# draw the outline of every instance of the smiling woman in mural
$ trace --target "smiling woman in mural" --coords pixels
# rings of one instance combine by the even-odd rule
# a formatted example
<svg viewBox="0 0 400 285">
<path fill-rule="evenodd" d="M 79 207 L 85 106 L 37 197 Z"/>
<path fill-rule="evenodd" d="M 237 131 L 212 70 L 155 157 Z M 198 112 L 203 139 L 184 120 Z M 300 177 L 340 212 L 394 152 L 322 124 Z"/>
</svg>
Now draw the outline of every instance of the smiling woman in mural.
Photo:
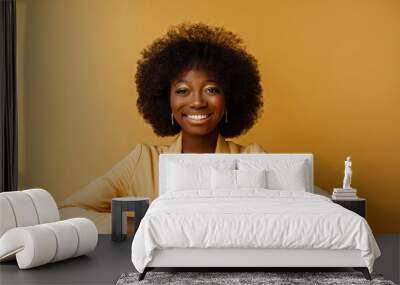
<svg viewBox="0 0 400 285">
<path fill-rule="evenodd" d="M 172 144 L 168 146 L 138 144 L 129 155 L 112 168 L 109 172 L 93 181 L 63 202 L 62 213 L 65 217 L 77 215 L 90 217 L 95 222 L 101 232 L 110 232 L 110 206 L 112 197 L 131 196 L 145 196 L 153 199 L 158 196 L 158 158 L 160 153 L 259 153 L 264 152 L 261 146 L 253 143 L 245 147 L 225 139 L 239 136 L 249 130 L 255 123 L 260 114 L 263 103 L 259 72 L 255 58 L 247 52 L 240 38 L 221 27 L 214 27 L 203 24 L 183 24 L 170 29 L 166 35 L 156 40 L 142 52 L 142 57 L 138 62 L 136 77 L 136 84 L 138 93 L 137 106 L 145 121 L 151 124 L 155 134 L 162 137 L 177 135 Z"/>
</svg>

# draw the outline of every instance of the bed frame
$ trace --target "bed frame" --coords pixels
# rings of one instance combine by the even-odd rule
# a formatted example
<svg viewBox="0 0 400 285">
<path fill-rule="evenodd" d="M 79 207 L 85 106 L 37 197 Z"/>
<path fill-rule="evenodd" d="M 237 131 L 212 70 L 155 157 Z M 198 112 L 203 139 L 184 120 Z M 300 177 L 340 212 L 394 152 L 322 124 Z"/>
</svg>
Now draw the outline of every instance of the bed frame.
<svg viewBox="0 0 400 285">
<path fill-rule="evenodd" d="M 340 250 L 318 249 L 285 249 L 219 248 L 202 249 L 194 248 L 170 248 L 168 249 L 157 249 L 154 253 L 153 259 L 139 276 L 139 280 L 143 280 L 147 272 L 158 268 L 213 269 L 228 268 L 234 271 L 245 271 L 257 269 L 261 269 L 282 268 L 288 269 L 305 268 L 325 268 L 329 269 L 338 268 L 352 268 L 362 272 L 367 281 L 372 279 L 359 250 Z M 166 178 L 166 168 L 168 160 L 182 159 L 182 157 L 192 160 L 204 161 L 204 159 L 210 161 L 223 158 L 225 160 L 261 158 L 271 160 L 292 159 L 305 161 L 308 167 L 307 175 L 308 185 L 306 191 L 314 193 L 313 164 L 313 154 L 161 154 L 159 162 L 159 189 L 160 195 L 165 193 Z"/>
<path fill-rule="evenodd" d="M 155 251 L 152 261 L 149 263 L 144 272 L 140 274 L 139 280 L 142 280 L 147 272 L 157 268 L 192 268 L 197 270 L 200 268 L 209 270 L 213 268 L 217 269 L 224 268 L 234 269 L 234 271 L 251 271 L 256 268 L 262 271 L 266 269 L 277 268 L 284 268 L 287 270 L 298 268 L 328 268 L 332 269 L 341 268 L 352 268 L 362 272 L 367 281 L 372 279 L 359 250 L 337 250 L 303 249 L 240 249 L 236 248 L 224 249 L 190 249 L 172 248 L 161 250 L 159 249 Z"/>
</svg>

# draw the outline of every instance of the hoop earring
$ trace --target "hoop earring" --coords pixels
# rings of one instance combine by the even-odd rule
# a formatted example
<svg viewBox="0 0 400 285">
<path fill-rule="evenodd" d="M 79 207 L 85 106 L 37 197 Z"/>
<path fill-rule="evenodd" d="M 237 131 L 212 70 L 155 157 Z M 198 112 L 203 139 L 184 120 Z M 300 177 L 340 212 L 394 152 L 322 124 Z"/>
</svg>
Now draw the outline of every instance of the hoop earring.
<svg viewBox="0 0 400 285">
<path fill-rule="evenodd" d="M 171 125 L 174 126 L 174 120 L 173 113 L 171 113 Z"/>
<path fill-rule="evenodd" d="M 225 124 L 229 123 L 228 122 L 228 113 L 229 112 L 225 111 Z"/>
</svg>

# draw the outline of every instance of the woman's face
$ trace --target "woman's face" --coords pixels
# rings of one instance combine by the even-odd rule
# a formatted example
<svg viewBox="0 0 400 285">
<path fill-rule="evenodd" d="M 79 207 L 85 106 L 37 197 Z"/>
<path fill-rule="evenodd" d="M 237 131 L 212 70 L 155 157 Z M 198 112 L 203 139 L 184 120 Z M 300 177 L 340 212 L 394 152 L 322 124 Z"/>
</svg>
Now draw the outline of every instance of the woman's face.
<svg viewBox="0 0 400 285">
<path fill-rule="evenodd" d="M 183 132 L 193 135 L 205 135 L 210 133 L 218 128 L 218 124 L 224 115 L 225 107 L 225 98 L 222 90 L 214 78 L 203 71 L 192 69 L 178 77 L 175 81 L 171 83 L 170 90 L 170 103 L 172 112 L 175 120 L 181 127 Z"/>
</svg>

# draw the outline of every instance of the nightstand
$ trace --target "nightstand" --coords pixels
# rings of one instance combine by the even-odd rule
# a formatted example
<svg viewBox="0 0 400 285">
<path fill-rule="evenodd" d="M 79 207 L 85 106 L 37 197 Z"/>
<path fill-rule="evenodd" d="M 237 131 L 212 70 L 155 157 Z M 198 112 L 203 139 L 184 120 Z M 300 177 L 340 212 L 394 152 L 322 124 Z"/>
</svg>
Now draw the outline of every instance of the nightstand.
<svg viewBox="0 0 400 285">
<path fill-rule="evenodd" d="M 145 197 L 119 197 L 117 198 L 112 198 L 111 209 L 112 207 L 112 234 L 111 236 L 113 241 L 122 241 L 127 238 L 128 228 L 128 221 L 127 212 L 131 211 L 135 213 L 135 233 L 137 229 L 149 206 L 149 198 Z"/>
<path fill-rule="evenodd" d="M 366 199 L 362 198 L 356 198 L 358 199 L 348 200 L 340 200 L 332 199 L 333 202 L 340 205 L 345 208 L 354 212 L 358 214 L 364 218 L 366 218 Z"/>
</svg>

